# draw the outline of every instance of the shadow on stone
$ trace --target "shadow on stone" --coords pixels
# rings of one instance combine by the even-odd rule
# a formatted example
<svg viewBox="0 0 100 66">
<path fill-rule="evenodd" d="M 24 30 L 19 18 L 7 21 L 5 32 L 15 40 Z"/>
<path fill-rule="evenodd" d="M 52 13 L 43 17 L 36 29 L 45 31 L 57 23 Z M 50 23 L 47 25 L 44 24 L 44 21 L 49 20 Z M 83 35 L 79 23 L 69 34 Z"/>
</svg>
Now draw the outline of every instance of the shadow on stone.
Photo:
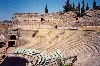
<svg viewBox="0 0 100 66">
<path fill-rule="evenodd" d="M 16 57 L 7 57 L 4 61 L 0 66 L 26 66 L 26 63 L 28 63 L 28 60 L 24 59 L 26 58 Z"/>
</svg>

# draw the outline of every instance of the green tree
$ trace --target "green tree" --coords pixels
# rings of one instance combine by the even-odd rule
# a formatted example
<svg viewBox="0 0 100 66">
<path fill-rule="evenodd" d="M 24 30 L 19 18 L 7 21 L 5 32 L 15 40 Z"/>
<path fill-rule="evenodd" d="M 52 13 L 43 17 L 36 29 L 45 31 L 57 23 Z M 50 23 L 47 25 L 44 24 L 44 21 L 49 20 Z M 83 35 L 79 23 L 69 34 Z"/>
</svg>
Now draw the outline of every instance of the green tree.
<svg viewBox="0 0 100 66">
<path fill-rule="evenodd" d="M 64 8 L 63 12 L 67 12 L 73 9 L 72 8 L 71 4 L 69 4 L 69 0 L 66 0 L 68 1 L 64 3 L 67 3 L 62 7 Z"/>
<path fill-rule="evenodd" d="M 85 9 L 84 8 L 85 4 L 84 6 L 84 0 L 82 2 L 81 14 L 81 16 L 84 16 Z"/>
<path fill-rule="evenodd" d="M 48 10 L 47 5 L 46 3 L 45 12 L 46 13 L 48 13 Z"/>
<path fill-rule="evenodd" d="M 78 9 L 79 15 L 80 17 L 80 1 L 78 4 Z"/>
<path fill-rule="evenodd" d="M 96 0 L 94 0 L 93 5 L 93 9 L 96 9 Z"/>
<path fill-rule="evenodd" d="M 89 7 L 87 2 L 86 11 L 89 10 Z"/>
<path fill-rule="evenodd" d="M 73 9 L 75 9 L 75 5 L 73 1 Z"/>
</svg>

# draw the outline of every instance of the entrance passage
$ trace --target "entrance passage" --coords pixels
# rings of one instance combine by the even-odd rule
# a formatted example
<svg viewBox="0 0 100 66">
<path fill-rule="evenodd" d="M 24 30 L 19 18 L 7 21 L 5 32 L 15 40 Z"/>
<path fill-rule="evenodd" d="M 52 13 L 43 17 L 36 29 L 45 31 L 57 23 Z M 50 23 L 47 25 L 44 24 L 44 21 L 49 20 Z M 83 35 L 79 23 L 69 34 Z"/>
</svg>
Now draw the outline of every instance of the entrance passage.
<svg viewBox="0 0 100 66">
<path fill-rule="evenodd" d="M 0 48 L 4 47 L 5 42 L 4 44 L 4 42 L 0 42 Z"/>
<path fill-rule="evenodd" d="M 28 63 L 28 60 L 25 59 L 20 57 L 7 57 L 0 66 L 26 66 L 26 63 Z"/>
<path fill-rule="evenodd" d="M 15 47 L 15 41 L 9 41 L 8 43 L 8 47 Z"/>
<path fill-rule="evenodd" d="M 16 40 L 16 35 L 11 35 L 10 38 L 10 40 Z"/>
</svg>

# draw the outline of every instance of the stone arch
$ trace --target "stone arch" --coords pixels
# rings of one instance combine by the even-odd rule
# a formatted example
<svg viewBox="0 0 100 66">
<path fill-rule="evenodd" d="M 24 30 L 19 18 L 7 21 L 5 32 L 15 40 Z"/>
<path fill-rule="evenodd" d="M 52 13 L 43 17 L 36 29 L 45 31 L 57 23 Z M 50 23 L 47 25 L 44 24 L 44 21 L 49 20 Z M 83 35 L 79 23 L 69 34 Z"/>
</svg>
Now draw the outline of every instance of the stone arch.
<svg viewBox="0 0 100 66">
<path fill-rule="evenodd" d="M 10 40 L 16 40 L 16 35 L 10 35 Z"/>
<path fill-rule="evenodd" d="M 16 44 L 15 41 L 8 41 L 8 47 L 15 47 Z"/>
</svg>

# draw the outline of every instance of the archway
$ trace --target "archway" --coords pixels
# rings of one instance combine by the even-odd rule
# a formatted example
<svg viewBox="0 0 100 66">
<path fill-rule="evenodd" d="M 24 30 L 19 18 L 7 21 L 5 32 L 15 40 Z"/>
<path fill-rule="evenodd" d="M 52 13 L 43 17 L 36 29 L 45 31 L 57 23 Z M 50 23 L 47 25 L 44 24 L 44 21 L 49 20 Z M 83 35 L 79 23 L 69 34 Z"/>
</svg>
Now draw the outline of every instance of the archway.
<svg viewBox="0 0 100 66">
<path fill-rule="evenodd" d="M 16 35 L 11 35 L 10 38 L 10 40 L 16 40 Z"/>
<path fill-rule="evenodd" d="M 8 47 L 15 47 L 15 41 L 9 41 L 8 43 Z"/>
</svg>

